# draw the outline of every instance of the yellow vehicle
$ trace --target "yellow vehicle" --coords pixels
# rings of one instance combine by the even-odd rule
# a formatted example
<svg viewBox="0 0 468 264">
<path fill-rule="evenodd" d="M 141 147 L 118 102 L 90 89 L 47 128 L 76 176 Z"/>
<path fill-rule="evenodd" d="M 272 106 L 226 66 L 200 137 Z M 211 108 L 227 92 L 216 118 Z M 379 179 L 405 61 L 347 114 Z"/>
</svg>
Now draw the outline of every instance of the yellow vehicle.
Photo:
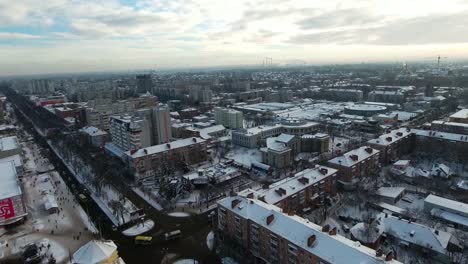
<svg viewBox="0 0 468 264">
<path fill-rule="evenodd" d="M 152 242 L 152 237 L 150 236 L 136 236 L 135 239 L 135 244 L 140 245 L 150 245 Z"/>
</svg>

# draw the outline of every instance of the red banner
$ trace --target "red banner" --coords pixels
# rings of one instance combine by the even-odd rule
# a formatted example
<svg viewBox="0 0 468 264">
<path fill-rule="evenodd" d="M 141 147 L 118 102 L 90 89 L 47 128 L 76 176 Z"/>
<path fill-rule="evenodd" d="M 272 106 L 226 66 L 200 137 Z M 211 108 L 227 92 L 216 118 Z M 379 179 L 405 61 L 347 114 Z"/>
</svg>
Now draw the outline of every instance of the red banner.
<svg viewBox="0 0 468 264">
<path fill-rule="evenodd" d="M 15 213 L 13 203 L 11 198 L 6 198 L 8 199 L 1 200 L 0 203 L 0 219 L 7 220 L 15 216 Z"/>
</svg>

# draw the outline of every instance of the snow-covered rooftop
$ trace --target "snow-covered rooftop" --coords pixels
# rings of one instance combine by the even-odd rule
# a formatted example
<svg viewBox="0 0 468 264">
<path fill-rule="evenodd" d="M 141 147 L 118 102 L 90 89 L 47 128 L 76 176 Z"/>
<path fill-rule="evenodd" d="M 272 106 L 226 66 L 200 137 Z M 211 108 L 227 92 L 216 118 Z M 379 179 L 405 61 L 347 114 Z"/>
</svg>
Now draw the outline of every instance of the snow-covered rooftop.
<svg viewBox="0 0 468 264">
<path fill-rule="evenodd" d="M 0 138 L 0 151 L 6 151 L 15 149 L 19 148 L 19 146 L 18 141 L 16 136 L 9 136 L 11 137 L 6 137 Z"/>
<path fill-rule="evenodd" d="M 99 128 L 91 126 L 86 126 L 88 127 L 84 127 L 79 130 L 80 132 L 88 134 L 90 136 L 100 136 L 107 135 L 107 132 L 104 131 L 99 129 Z"/>
<path fill-rule="evenodd" d="M 405 191 L 405 188 L 403 187 L 382 187 L 377 190 L 377 195 L 386 197 L 395 198 L 402 194 L 401 193 Z"/>
<path fill-rule="evenodd" d="M 170 142 L 171 143 L 162 144 L 140 149 L 133 153 L 133 155 L 130 150 L 124 153 L 132 158 L 137 158 L 162 152 L 167 151 L 173 149 L 181 148 L 197 144 L 204 142 L 207 142 L 203 139 L 194 137 L 192 138 L 188 138 Z"/>
<path fill-rule="evenodd" d="M 282 213 L 278 207 L 260 201 L 237 196 L 238 197 L 228 197 L 218 202 L 218 204 L 240 216 L 270 230 L 274 233 L 286 239 L 295 245 L 307 251 L 325 261 L 329 263 L 341 264 L 356 263 L 384 263 L 395 264 L 400 262 L 393 260 L 385 262 L 384 258 L 380 257 L 376 257 L 375 251 L 356 242 L 350 240 L 340 235 L 331 235 L 327 232 L 323 232 L 321 227 L 307 220 L 297 216 L 290 216 Z M 308 239 L 315 234 L 315 242 L 310 247 L 308 244 Z M 232 209 L 232 202 L 237 199 L 240 203 Z M 267 225 L 267 218 L 273 214 L 273 220 Z"/>
<path fill-rule="evenodd" d="M 254 198 L 261 198 L 267 203 L 271 204 L 275 204 L 282 200 L 307 188 L 318 183 L 328 177 L 336 173 L 338 171 L 335 169 L 323 166 L 318 166 L 315 168 L 307 169 L 296 174 L 292 177 L 289 177 L 270 185 L 268 189 L 262 189 L 254 190 L 248 189 L 241 193 L 242 196 L 245 196 L 253 192 Z M 280 189 L 285 191 L 283 192 L 279 191 Z"/>
<path fill-rule="evenodd" d="M 379 153 L 379 151 L 369 147 L 365 146 L 358 148 L 350 151 L 341 156 L 334 158 L 328 161 L 331 163 L 343 166 L 350 167 L 361 161 L 366 159 L 378 153 Z"/>
<path fill-rule="evenodd" d="M 449 122 L 440 120 L 439 120 L 432 121 L 432 124 L 441 125 L 452 126 L 459 127 L 468 128 L 468 124 L 464 123 L 453 122 Z"/>
<path fill-rule="evenodd" d="M 451 115 L 450 118 L 451 118 L 468 119 L 468 109 L 463 109 Z"/>
<path fill-rule="evenodd" d="M 435 205 L 436 205 L 442 208 L 446 208 L 458 213 L 466 215 L 468 215 L 468 204 L 464 203 L 438 196 L 430 194 L 431 195 L 428 195 L 424 201 L 425 203 L 429 203 Z"/>
<path fill-rule="evenodd" d="M 0 184 L 0 200 L 16 196 L 21 195 L 22 192 L 18 182 L 17 174 L 14 161 L 10 161 L 8 162 L 4 162 L 0 163 Z"/>
<path fill-rule="evenodd" d="M 426 226 L 406 220 L 382 213 L 376 218 L 384 232 L 403 241 L 436 251 L 440 253 L 445 254 L 450 239 L 452 235 L 450 233 L 439 230 L 436 230 Z"/>
<path fill-rule="evenodd" d="M 468 217 L 463 216 L 458 214 L 446 211 L 441 209 L 433 208 L 430 213 L 434 216 L 439 217 L 447 221 L 451 222 L 468 227 Z"/>
<path fill-rule="evenodd" d="M 430 130 L 426 130 L 412 129 L 411 131 L 418 136 L 430 137 L 443 139 L 455 141 L 464 142 L 468 142 L 468 135 L 450 133 L 435 131 Z"/>
<path fill-rule="evenodd" d="M 375 139 L 372 139 L 367 142 L 370 144 L 372 144 L 386 146 L 396 142 L 404 138 L 410 134 L 411 134 L 411 130 L 410 130 L 406 128 L 401 128 L 399 129 L 393 130 L 386 134 L 384 134 Z"/>
<path fill-rule="evenodd" d="M 0 163 L 6 162 L 13 161 L 16 167 L 18 167 L 22 166 L 22 160 L 20 155 L 18 154 L 10 156 L 0 159 Z"/>
<path fill-rule="evenodd" d="M 76 251 L 73 255 L 73 263 L 80 264 L 95 264 L 102 263 L 111 257 L 113 253 L 117 250 L 117 247 L 113 241 L 100 241 L 94 240 L 96 241 L 91 241 L 86 244 Z"/>
</svg>

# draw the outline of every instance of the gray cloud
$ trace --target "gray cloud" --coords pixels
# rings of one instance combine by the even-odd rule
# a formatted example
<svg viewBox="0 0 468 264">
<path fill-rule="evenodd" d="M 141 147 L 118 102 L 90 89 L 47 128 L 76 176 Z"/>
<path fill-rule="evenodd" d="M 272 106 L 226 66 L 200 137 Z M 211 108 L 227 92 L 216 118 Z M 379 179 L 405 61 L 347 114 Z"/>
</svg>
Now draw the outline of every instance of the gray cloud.
<svg viewBox="0 0 468 264">
<path fill-rule="evenodd" d="M 297 23 L 301 29 L 305 30 L 316 29 L 323 29 L 336 27 L 351 26 L 360 26 L 381 21 L 383 19 L 370 14 L 362 9 L 351 8 L 349 9 L 341 9 L 329 12 L 321 13 L 313 12 L 308 18 L 301 20 Z"/>
<path fill-rule="evenodd" d="M 331 30 L 319 33 L 297 35 L 291 38 L 290 42 L 297 44 L 326 44 L 330 43 L 341 44 L 363 44 L 386 45 L 440 44 L 443 43 L 468 43 L 468 36 L 466 29 L 468 22 L 468 14 L 466 12 L 450 15 L 428 16 L 409 19 L 405 19 L 393 21 L 380 26 L 368 27 L 347 30 L 343 29 L 339 30 Z"/>
</svg>

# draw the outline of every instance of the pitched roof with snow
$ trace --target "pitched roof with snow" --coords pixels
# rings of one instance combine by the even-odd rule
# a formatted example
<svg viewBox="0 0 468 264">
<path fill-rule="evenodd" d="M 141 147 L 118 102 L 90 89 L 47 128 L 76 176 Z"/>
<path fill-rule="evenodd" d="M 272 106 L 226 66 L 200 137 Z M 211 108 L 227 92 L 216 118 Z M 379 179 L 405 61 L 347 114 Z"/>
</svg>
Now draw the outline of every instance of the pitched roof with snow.
<svg viewBox="0 0 468 264">
<path fill-rule="evenodd" d="M 427 226 L 401 219 L 381 213 L 377 218 L 381 228 L 383 228 L 384 232 L 403 241 L 436 251 L 440 253 L 445 254 L 449 242 L 452 236 L 450 233 L 433 229 Z"/>
<path fill-rule="evenodd" d="M 358 148 L 350 151 L 341 156 L 332 159 L 328 161 L 328 162 L 342 166 L 349 167 L 350 167 L 370 157 L 379 153 L 379 151 L 369 147 L 365 146 Z"/>
<path fill-rule="evenodd" d="M 383 196 L 386 197 L 395 198 L 399 196 L 405 189 L 404 187 L 382 187 L 377 190 L 377 195 Z"/>
<path fill-rule="evenodd" d="M 391 144 L 397 142 L 403 138 L 404 138 L 410 134 L 411 134 L 411 130 L 410 130 L 406 128 L 402 128 L 394 130 L 386 134 L 384 134 L 375 139 L 372 139 L 367 142 L 370 144 L 372 144 L 386 146 Z"/>
<path fill-rule="evenodd" d="M 368 264 L 373 263 L 382 263 L 395 264 L 400 262 L 396 260 L 386 261 L 381 257 L 376 257 L 376 251 L 339 235 L 331 235 L 327 232 L 323 232 L 321 227 L 305 219 L 298 216 L 290 216 L 282 213 L 280 209 L 276 206 L 267 204 L 258 200 L 249 199 L 237 196 L 238 197 L 228 197 L 218 202 L 218 204 L 238 215 L 255 223 L 286 239 L 295 245 L 329 263 L 341 264 L 358 263 L 364 263 Z M 309 246 L 309 238 L 315 234 L 315 243 Z M 232 209 L 232 204 L 235 199 L 241 202 Z M 267 225 L 267 219 L 270 219 L 273 214 L 273 220 Z"/>
<path fill-rule="evenodd" d="M 266 203 L 271 204 L 275 204 L 282 200 L 307 188 L 318 183 L 319 182 L 336 173 L 338 171 L 335 169 L 323 166 L 318 166 L 315 168 L 307 169 L 296 174 L 292 177 L 289 177 L 270 185 L 268 189 L 262 189 L 254 190 L 248 189 L 241 193 L 243 197 L 249 194 L 253 192 L 254 198 L 263 199 Z"/>
<path fill-rule="evenodd" d="M 73 255 L 73 263 L 78 264 L 97 264 L 102 262 L 108 259 L 117 249 L 117 247 L 113 241 L 99 241 L 95 240 L 89 242 L 76 251 Z"/>
</svg>

